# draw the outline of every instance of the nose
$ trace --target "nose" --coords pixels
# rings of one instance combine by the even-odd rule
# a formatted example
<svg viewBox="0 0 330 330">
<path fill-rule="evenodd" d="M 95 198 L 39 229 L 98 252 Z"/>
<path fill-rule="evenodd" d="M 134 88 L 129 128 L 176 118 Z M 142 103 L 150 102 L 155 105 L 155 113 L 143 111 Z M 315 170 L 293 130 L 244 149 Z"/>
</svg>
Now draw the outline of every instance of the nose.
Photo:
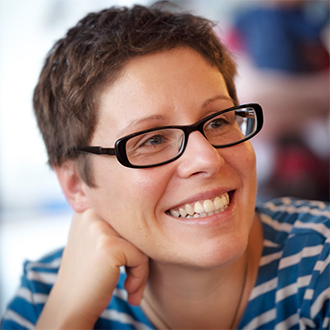
<svg viewBox="0 0 330 330">
<path fill-rule="evenodd" d="M 218 173 L 224 164 L 225 163 L 224 159 L 219 153 L 218 149 L 214 148 L 210 143 L 199 131 L 195 131 L 189 135 L 188 142 L 185 150 L 182 156 L 178 160 L 179 164 L 178 169 L 179 175 L 186 178 L 195 175 L 199 175 L 205 177 L 211 177 Z"/>
</svg>

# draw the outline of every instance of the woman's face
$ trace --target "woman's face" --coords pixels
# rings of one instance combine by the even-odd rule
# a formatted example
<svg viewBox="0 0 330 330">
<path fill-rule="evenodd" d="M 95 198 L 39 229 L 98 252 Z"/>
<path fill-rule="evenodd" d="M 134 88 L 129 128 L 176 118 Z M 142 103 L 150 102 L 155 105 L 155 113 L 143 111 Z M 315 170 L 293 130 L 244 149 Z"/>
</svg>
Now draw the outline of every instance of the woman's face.
<svg viewBox="0 0 330 330">
<path fill-rule="evenodd" d="M 115 157 L 103 156 L 93 156 L 92 165 L 96 188 L 84 187 L 90 206 L 124 238 L 129 241 L 154 260 L 190 266 L 212 267 L 230 262 L 240 256 L 246 247 L 249 232 L 254 216 L 256 189 L 255 156 L 252 146 L 247 142 L 228 148 L 216 149 L 206 140 L 200 132 L 196 131 L 190 134 L 186 150 L 180 158 L 168 164 L 153 168 L 135 169 L 122 166 Z M 229 96 L 223 77 L 216 67 L 212 66 L 197 52 L 186 48 L 177 48 L 172 50 L 144 56 L 131 60 L 126 66 L 121 76 L 101 94 L 98 123 L 90 145 L 112 147 L 118 138 L 142 130 L 165 125 L 187 125 L 192 124 L 213 113 L 233 106 L 233 102 Z M 189 218 L 172 216 L 181 209 L 191 212 L 197 202 L 203 205 L 205 201 L 206 211 L 208 206 L 215 205 L 222 212 L 204 217 Z"/>
</svg>

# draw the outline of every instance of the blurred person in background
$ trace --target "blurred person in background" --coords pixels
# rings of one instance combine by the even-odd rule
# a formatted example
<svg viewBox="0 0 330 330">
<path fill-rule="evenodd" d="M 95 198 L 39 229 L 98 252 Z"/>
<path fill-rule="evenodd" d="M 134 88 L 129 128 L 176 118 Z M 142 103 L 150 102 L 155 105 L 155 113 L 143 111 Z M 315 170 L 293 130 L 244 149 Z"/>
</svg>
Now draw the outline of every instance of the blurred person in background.
<svg viewBox="0 0 330 330">
<path fill-rule="evenodd" d="M 1 324 L 2 329 L 277 329 L 301 328 L 327 329 L 329 325 L 329 225 L 330 207 L 327 203 L 284 198 L 256 204 L 257 179 L 255 153 L 249 140 L 261 130 L 263 123 L 262 107 L 257 103 L 239 104 L 234 81 L 236 67 L 228 51 L 215 35 L 211 21 L 189 14 L 167 12 L 157 5 L 151 7 L 113 8 L 90 14 L 84 18 L 53 46 L 47 57 L 34 93 L 34 111 L 47 148 L 50 164 L 55 171 L 65 196 L 75 212 L 66 248 L 50 253 L 39 261 L 25 263 L 21 287 L 8 307 Z"/>
<path fill-rule="evenodd" d="M 325 42 L 329 39 L 329 2 L 322 0 L 270 0 L 247 5 L 236 13 L 228 40 L 230 49 L 238 54 L 243 63 L 240 68 L 241 79 L 237 86 L 241 100 L 258 99 L 263 105 L 265 116 L 265 128 L 256 141 L 257 151 L 271 155 L 263 168 L 268 168 L 267 175 L 260 182 L 260 192 L 271 197 L 290 195 L 302 198 L 329 200 L 329 135 L 328 131 L 329 119 L 329 43 Z"/>
</svg>

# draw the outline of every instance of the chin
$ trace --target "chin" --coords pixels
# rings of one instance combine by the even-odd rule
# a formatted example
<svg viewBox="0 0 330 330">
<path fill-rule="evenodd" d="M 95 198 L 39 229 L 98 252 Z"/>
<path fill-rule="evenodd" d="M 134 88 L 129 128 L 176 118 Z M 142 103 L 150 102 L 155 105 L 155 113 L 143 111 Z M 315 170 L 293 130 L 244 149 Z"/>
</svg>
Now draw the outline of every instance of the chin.
<svg viewBox="0 0 330 330">
<path fill-rule="evenodd" d="M 157 261 L 161 261 L 162 263 L 173 264 L 179 266 L 197 269 L 210 269 L 220 267 L 235 261 L 243 255 L 247 247 L 248 235 L 235 235 L 235 237 L 227 235 L 229 237 L 222 237 L 217 240 L 210 240 L 193 245 L 189 244 L 178 246 L 176 247 L 176 251 L 172 251 L 174 247 L 170 248 L 166 256 L 151 258 Z"/>
</svg>

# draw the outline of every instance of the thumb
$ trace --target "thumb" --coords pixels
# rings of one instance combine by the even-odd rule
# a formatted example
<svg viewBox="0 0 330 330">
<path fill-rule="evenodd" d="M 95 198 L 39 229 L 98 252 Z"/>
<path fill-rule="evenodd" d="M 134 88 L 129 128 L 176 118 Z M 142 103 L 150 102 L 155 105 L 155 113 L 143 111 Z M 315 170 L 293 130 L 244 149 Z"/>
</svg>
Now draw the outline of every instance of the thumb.
<svg viewBox="0 0 330 330">
<path fill-rule="evenodd" d="M 139 260 L 135 260 L 134 265 L 130 267 L 128 263 L 126 267 L 127 277 L 124 287 L 128 294 L 128 302 L 132 305 L 138 306 L 143 296 L 144 288 L 145 288 L 149 272 L 149 258 L 141 252 L 139 258 Z"/>
</svg>

